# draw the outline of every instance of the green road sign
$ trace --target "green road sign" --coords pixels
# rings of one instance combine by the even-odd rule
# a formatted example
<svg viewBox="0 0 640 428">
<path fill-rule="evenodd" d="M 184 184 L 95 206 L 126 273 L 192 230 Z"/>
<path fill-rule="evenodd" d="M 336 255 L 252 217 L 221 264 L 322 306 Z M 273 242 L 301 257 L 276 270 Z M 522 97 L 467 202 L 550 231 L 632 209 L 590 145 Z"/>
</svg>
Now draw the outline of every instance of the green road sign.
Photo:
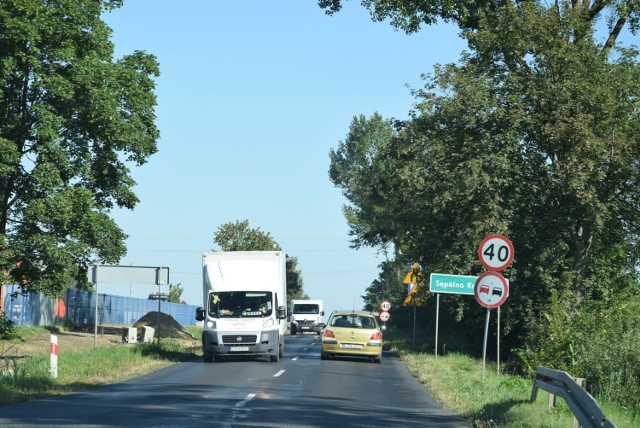
<svg viewBox="0 0 640 428">
<path fill-rule="evenodd" d="M 451 275 L 447 274 L 431 273 L 430 278 L 430 292 L 440 293 L 459 294 L 474 295 L 475 284 L 478 278 L 477 276 Z"/>
</svg>

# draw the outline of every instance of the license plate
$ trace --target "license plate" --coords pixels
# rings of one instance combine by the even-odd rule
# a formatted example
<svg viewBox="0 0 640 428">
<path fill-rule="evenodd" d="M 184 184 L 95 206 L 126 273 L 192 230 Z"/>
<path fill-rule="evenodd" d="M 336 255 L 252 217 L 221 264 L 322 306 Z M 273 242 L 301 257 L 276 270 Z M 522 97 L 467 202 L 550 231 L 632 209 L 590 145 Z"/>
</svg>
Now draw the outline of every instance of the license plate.
<svg viewBox="0 0 640 428">
<path fill-rule="evenodd" d="M 249 351 L 249 347 L 245 346 L 232 346 L 229 348 L 229 352 L 244 352 Z"/>
<path fill-rule="evenodd" d="M 301 329 L 303 330 L 307 330 L 310 328 L 307 326 L 302 326 Z"/>
<path fill-rule="evenodd" d="M 362 349 L 363 346 L 362 345 L 354 344 L 343 344 L 340 346 L 344 349 Z"/>
</svg>

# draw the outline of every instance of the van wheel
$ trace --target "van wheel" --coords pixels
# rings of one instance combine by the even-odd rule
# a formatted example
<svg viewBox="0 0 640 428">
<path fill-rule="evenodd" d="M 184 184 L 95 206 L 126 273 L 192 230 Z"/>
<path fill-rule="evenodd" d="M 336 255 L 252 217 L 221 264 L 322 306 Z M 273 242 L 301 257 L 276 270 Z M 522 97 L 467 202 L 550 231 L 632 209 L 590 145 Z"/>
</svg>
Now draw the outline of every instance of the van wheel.
<svg viewBox="0 0 640 428">
<path fill-rule="evenodd" d="M 214 362 L 214 358 L 213 355 L 204 354 L 203 357 L 204 362 L 206 363 L 210 363 Z"/>
<path fill-rule="evenodd" d="M 274 355 L 270 355 L 270 361 L 273 362 L 278 362 L 279 360 L 279 354 L 277 353 Z"/>
</svg>

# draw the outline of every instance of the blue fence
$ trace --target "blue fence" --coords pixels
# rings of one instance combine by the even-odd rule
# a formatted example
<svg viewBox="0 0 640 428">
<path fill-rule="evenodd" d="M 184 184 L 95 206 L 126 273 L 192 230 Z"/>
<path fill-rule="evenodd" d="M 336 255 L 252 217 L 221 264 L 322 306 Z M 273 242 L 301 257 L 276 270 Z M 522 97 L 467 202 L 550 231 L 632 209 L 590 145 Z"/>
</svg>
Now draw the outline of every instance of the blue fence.
<svg viewBox="0 0 640 428">
<path fill-rule="evenodd" d="M 51 298 L 33 293 L 12 298 L 12 294 L 18 291 L 18 285 L 6 285 L 1 287 L 0 294 L 0 309 L 5 313 L 6 317 L 16 324 L 35 326 L 46 326 L 68 321 L 77 326 L 88 325 L 95 325 L 95 293 L 81 290 L 67 289 L 63 297 L 57 298 Z M 160 311 L 171 316 L 182 326 L 196 325 L 195 314 L 196 306 L 152 300 L 102 294 L 98 294 L 98 325 L 132 325 L 147 313 Z"/>
</svg>

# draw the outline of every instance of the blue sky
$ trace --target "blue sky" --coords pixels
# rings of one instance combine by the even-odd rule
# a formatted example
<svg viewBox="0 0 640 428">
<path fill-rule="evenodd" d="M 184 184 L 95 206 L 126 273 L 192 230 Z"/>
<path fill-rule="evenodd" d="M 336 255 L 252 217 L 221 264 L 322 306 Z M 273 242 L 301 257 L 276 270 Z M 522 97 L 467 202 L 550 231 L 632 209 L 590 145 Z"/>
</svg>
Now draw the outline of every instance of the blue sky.
<svg viewBox="0 0 640 428">
<path fill-rule="evenodd" d="M 362 306 L 361 296 L 376 277 L 383 257 L 371 249 L 352 250 L 349 246 L 348 227 L 340 209 L 346 200 L 328 179 L 329 151 L 346 137 L 353 115 L 380 113 L 385 117 L 406 118 L 414 102 L 409 88 L 422 88 L 421 74 L 432 72 L 434 64 L 456 62 L 464 46 L 453 27 L 442 25 L 408 36 L 385 23 L 372 22 L 367 11 L 356 1 L 348 2 L 343 11 L 332 17 L 325 15 L 314 0 L 239 1 L 209 1 L 127 0 L 122 8 L 103 16 L 113 30 L 116 58 L 140 49 L 158 56 L 162 74 L 157 80 L 157 125 L 161 133 L 157 152 L 145 165 L 132 171 L 140 201 L 135 210 L 113 212 L 118 225 L 128 234 L 128 254 L 119 263 L 123 265 L 170 267 L 170 281 L 183 287 L 183 299 L 194 305 L 202 304 L 201 253 L 214 249 L 213 234 L 221 224 L 248 219 L 250 226 L 270 233 L 287 254 L 298 258 L 305 289 L 310 298 L 323 299 L 327 310 Z M 144 297 L 158 290 L 156 286 L 101 284 L 99 293 Z"/>
</svg>

